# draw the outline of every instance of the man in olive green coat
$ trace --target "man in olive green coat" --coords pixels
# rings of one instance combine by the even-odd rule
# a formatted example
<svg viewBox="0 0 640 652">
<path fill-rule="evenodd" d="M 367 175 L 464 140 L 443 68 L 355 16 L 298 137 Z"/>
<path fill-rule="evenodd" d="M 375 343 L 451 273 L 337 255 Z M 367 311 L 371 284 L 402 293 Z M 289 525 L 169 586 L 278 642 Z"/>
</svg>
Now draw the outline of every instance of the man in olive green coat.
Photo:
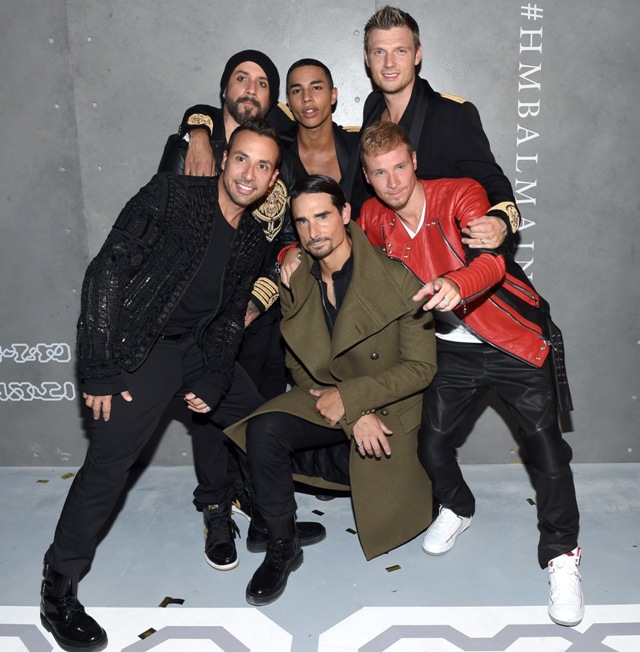
<svg viewBox="0 0 640 652">
<path fill-rule="evenodd" d="M 296 528 L 292 456 L 299 449 L 324 449 L 338 442 L 353 440 L 348 463 L 351 492 L 358 533 L 367 560 L 402 544 L 424 530 L 431 520 L 431 492 L 428 478 L 417 457 L 417 433 L 421 419 L 421 394 L 436 372 L 433 318 L 410 299 L 422 286 L 408 269 L 371 247 L 360 228 L 350 221 L 350 208 L 339 185 L 327 176 L 313 175 L 298 182 L 291 192 L 291 209 L 303 249 L 300 266 L 290 279 L 290 288 L 281 288 L 282 332 L 287 348 L 287 363 L 296 385 L 291 391 L 273 399 L 226 433 L 247 452 L 255 491 L 255 506 L 269 529 L 270 541 L 266 556 L 247 587 L 248 603 L 265 606 L 283 594 L 289 574 L 303 562 Z M 323 480 L 328 475 L 315 469 L 322 477 L 295 477 L 318 487 L 336 486 Z"/>
</svg>

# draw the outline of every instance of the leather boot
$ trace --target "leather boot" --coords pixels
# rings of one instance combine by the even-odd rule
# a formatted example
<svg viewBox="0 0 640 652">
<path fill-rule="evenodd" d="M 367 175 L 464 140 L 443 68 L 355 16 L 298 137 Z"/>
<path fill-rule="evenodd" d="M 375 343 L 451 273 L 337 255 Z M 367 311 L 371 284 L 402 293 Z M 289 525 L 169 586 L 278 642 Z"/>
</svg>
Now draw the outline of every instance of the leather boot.
<svg viewBox="0 0 640 652">
<path fill-rule="evenodd" d="M 258 509 L 254 505 L 253 512 L 253 516 L 251 520 L 247 536 L 247 550 L 254 553 L 266 551 L 269 543 L 269 531 L 265 520 L 260 513 Z M 296 522 L 297 533 L 299 541 L 301 547 L 317 543 L 325 539 L 326 535 L 326 530 L 322 524 L 315 522 Z"/>
<path fill-rule="evenodd" d="M 45 560 L 44 569 L 44 578 L 42 584 L 40 614 L 43 627 L 52 634 L 59 646 L 64 650 L 71 651 L 96 652 L 105 648 L 108 642 L 107 635 L 100 625 L 86 613 L 83 606 L 77 599 L 77 591 L 78 577 L 63 576 L 51 569 Z"/>
<path fill-rule="evenodd" d="M 270 540 L 267 549 L 265 559 L 254 574 L 246 590 L 246 598 L 248 603 L 257 606 L 263 606 L 271 603 L 281 596 L 285 589 L 289 574 L 299 568 L 303 561 L 303 554 L 298 537 L 295 524 L 295 518 L 291 517 L 287 522 L 277 524 L 269 523 Z"/>
</svg>

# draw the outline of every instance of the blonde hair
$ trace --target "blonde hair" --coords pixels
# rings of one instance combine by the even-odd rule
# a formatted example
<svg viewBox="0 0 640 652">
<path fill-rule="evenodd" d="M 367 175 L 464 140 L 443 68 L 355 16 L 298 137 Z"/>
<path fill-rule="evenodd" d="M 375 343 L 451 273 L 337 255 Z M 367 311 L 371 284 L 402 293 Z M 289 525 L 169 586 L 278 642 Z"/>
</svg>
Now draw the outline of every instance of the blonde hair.
<svg viewBox="0 0 640 652">
<path fill-rule="evenodd" d="M 406 131 L 403 127 L 395 123 L 386 121 L 380 121 L 371 125 L 364 130 L 361 137 L 360 146 L 360 158 L 364 165 L 364 156 L 376 156 L 386 153 L 395 149 L 402 144 L 406 146 L 410 156 L 414 151 Z"/>
<path fill-rule="evenodd" d="M 372 31 L 375 29 L 387 30 L 399 27 L 407 27 L 412 33 L 415 50 L 417 51 L 420 46 L 420 38 L 419 27 L 415 19 L 408 13 L 398 8 L 387 5 L 375 13 L 366 24 L 364 30 L 364 50 L 368 52 L 369 39 Z"/>
</svg>

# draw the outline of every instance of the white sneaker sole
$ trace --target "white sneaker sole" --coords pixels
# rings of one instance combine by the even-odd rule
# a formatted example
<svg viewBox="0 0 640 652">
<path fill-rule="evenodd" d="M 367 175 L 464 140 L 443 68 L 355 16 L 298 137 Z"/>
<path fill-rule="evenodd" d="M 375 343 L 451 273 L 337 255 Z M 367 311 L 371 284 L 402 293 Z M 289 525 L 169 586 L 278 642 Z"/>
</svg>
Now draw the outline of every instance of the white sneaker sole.
<svg viewBox="0 0 640 652">
<path fill-rule="evenodd" d="M 562 626 L 571 627 L 577 626 L 583 620 L 584 614 L 584 609 L 578 619 L 570 621 L 560 619 L 553 616 L 550 611 L 548 612 L 550 618 L 554 623 Z"/>
<path fill-rule="evenodd" d="M 211 567 L 217 570 L 222 571 L 226 571 L 231 570 L 235 568 L 239 565 L 239 557 L 233 562 L 229 564 L 225 565 L 220 565 L 216 564 L 209 559 L 204 552 L 204 558 L 207 564 Z"/>
</svg>

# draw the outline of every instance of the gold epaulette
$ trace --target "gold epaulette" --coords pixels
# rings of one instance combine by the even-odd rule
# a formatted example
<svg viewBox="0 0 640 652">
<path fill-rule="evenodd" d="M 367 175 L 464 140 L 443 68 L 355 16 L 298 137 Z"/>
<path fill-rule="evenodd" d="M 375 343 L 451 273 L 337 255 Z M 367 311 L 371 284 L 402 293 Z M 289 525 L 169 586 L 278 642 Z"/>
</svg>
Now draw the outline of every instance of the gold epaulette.
<svg viewBox="0 0 640 652">
<path fill-rule="evenodd" d="M 278 103 L 278 107 L 291 121 L 295 121 L 295 119 L 292 113 L 289 108 L 285 103 L 279 102 Z"/>
<path fill-rule="evenodd" d="M 451 100 L 460 104 L 467 102 L 467 100 L 458 96 L 446 93 L 440 93 L 441 97 Z"/>
<path fill-rule="evenodd" d="M 343 126 L 342 129 L 348 132 L 355 133 L 356 133 L 360 132 L 361 128 L 360 126 Z"/>
</svg>

